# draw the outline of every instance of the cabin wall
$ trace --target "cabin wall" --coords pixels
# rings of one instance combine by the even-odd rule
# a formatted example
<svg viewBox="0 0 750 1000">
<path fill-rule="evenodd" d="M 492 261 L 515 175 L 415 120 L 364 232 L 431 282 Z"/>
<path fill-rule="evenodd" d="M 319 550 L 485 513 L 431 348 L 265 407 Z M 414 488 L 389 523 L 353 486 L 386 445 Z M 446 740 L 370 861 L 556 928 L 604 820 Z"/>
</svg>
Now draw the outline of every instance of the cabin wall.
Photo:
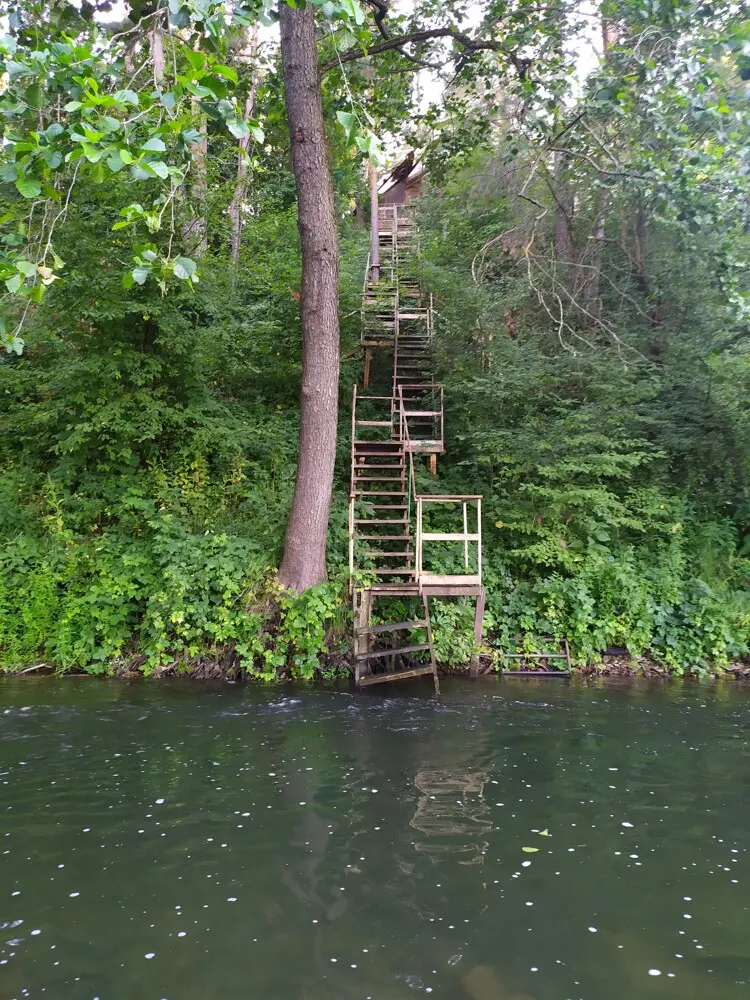
<svg viewBox="0 0 750 1000">
<path fill-rule="evenodd" d="M 406 188 L 407 186 L 405 181 L 399 181 L 380 196 L 380 204 L 383 206 L 391 206 L 404 204 L 406 200 Z"/>
<path fill-rule="evenodd" d="M 399 181 L 390 188 L 384 193 L 380 195 L 379 201 L 382 206 L 386 206 L 403 205 L 420 197 L 422 193 L 422 176 L 420 176 Z"/>
</svg>

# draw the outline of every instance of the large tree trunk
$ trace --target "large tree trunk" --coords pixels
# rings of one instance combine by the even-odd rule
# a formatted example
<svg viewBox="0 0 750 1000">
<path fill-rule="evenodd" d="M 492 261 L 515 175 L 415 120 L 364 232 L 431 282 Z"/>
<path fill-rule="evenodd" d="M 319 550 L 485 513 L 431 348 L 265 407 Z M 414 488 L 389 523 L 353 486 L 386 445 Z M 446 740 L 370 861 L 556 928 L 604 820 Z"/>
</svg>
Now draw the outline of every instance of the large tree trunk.
<svg viewBox="0 0 750 1000">
<path fill-rule="evenodd" d="M 294 498 L 287 531 L 280 577 L 281 586 L 298 593 L 327 579 L 325 558 L 335 459 L 338 411 L 339 349 L 338 302 L 339 267 L 337 229 L 331 173 L 326 145 L 315 37 L 315 7 L 308 3 L 303 9 L 293 9 L 283 2 L 280 6 L 281 55 L 291 147 L 291 161 L 296 184 L 302 257 L 301 316 L 303 347 L 303 368 L 300 413 L 300 447 Z"/>
</svg>

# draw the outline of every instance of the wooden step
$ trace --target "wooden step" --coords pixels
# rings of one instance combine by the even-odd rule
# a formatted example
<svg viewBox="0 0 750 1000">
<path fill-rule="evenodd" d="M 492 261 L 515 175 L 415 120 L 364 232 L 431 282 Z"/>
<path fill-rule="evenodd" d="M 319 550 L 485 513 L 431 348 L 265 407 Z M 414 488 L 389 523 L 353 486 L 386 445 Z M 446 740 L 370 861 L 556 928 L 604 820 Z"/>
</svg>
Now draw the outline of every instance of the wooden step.
<svg viewBox="0 0 750 1000">
<path fill-rule="evenodd" d="M 403 451 L 403 447 L 399 445 L 399 450 L 388 452 L 383 451 L 361 452 L 355 451 L 353 456 L 357 461 L 371 460 L 383 460 L 392 464 L 397 465 L 403 461 L 404 456 Z M 387 426 L 392 427 L 392 421 L 389 421 Z M 418 402 L 416 399 L 411 401 Z"/>
<path fill-rule="evenodd" d="M 386 520 L 371 518 L 358 518 L 354 520 L 354 524 L 377 525 L 390 525 L 409 524 L 408 518 Z"/>
<path fill-rule="evenodd" d="M 356 634 L 377 634 L 409 629 L 426 627 L 429 623 L 424 620 L 408 621 L 382 624 L 363 627 L 355 629 Z"/>
<path fill-rule="evenodd" d="M 399 535 L 369 535 L 356 533 L 356 539 L 362 541 L 371 541 L 375 540 L 380 541 L 393 541 L 406 542 L 410 543 L 411 539 L 408 533 L 406 533 Z"/>
<path fill-rule="evenodd" d="M 356 654 L 356 660 L 363 661 L 390 656 L 400 655 L 430 650 L 430 644 L 417 644 L 404 646 L 391 649 Z M 432 667 L 427 667 L 431 671 Z"/>
<path fill-rule="evenodd" d="M 372 496 L 380 497 L 395 496 L 404 496 L 405 491 L 357 491 L 357 497 Z"/>
<path fill-rule="evenodd" d="M 419 667 L 411 668 L 399 671 L 388 671 L 381 673 L 366 675 L 360 678 L 359 682 L 360 686 L 369 686 L 374 684 L 398 680 L 413 678 L 433 673 L 433 669 L 431 665 L 420 665 Z"/>
<path fill-rule="evenodd" d="M 394 569 L 383 569 L 375 567 L 370 570 L 369 571 L 379 577 L 386 576 L 412 577 L 416 574 L 412 567 L 406 567 Z M 363 568 L 366 573 L 368 568 Z"/>
<path fill-rule="evenodd" d="M 376 470 L 397 470 L 403 468 L 404 457 L 403 450 L 397 455 L 390 455 L 376 454 L 364 456 L 355 456 L 357 463 L 357 468 Z M 384 462 L 369 464 L 362 464 L 362 462 L 371 459 L 383 459 Z"/>
<path fill-rule="evenodd" d="M 355 438 L 353 442 L 355 449 L 367 449 L 369 453 L 378 453 L 385 450 L 394 452 L 398 451 L 400 443 L 397 439 L 390 438 L 378 439 L 369 439 Z M 393 400 L 391 395 L 388 399 Z M 370 451 L 370 449 L 375 449 L 375 451 Z"/>
<path fill-rule="evenodd" d="M 368 483 L 379 482 L 401 482 L 404 477 L 359 477 L 355 476 L 355 482 L 359 481 L 360 483 L 364 482 Z"/>
<path fill-rule="evenodd" d="M 407 509 L 407 504 L 369 504 L 370 508 L 374 510 L 402 510 Z"/>
<path fill-rule="evenodd" d="M 356 426 L 373 427 L 391 427 L 391 421 L 380 421 L 360 420 L 356 420 Z"/>
<path fill-rule="evenodd" d="M 396 557 L 405 558 L 409 560 L 413 558 L 413 553 L 407 550 L 408 551 L 370 551 L 362 554 L 363 558 L 371 558 L 373 559 L 382 557 L 385 558 L 392 558 Z"/>
</svg>

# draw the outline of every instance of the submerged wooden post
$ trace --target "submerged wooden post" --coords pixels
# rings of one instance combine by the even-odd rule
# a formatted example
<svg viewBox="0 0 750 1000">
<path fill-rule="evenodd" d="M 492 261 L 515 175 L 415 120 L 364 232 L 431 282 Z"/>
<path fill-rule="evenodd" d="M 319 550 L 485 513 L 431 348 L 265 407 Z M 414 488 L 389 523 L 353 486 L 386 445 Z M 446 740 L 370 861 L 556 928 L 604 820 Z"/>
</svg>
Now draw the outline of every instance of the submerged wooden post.
<svg viewBox="0 0 750 1000">
<path fill-rule="evenodd" d="M 368 170 L 370 189 L 371 211 L 371 284 L 377 284 L 380 279 L 380 251 L 379 228 L 379 210 L 376 169 L 370 161 L 368 165 Z"/>
</svg>

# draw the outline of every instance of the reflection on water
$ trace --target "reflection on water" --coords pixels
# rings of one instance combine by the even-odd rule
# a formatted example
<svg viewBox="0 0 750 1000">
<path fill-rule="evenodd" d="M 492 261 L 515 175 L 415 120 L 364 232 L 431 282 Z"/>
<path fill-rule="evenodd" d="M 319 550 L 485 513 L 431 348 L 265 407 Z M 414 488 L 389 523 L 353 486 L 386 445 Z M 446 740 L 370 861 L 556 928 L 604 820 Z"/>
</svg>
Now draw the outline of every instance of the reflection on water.
<svg viewBox="0 0 750 1000">
<path fill-rule="evenodd" d="M 478 842 L 474 839 L 492 830 L 493 824 L 483 794 L 488 775 L 478 771 L 465 773 L 455 770 L 422 770 L 415 776 L 415 784 L 420 793 L 420 798 L 410 825 L 427 836 L 427 841 L 415 841 L 415 848 L 436 862 L 447 855 L 452 855 L 463 865 L 482 864 L 489 843 L 485 840 Z"/>
<path fill-rule="evenodd" d="M 607 689 L 544 686 L 508 680 L 501 683 L 447 684 L 439 702 L 415 686 L 393 698 L 326 691 L 217 690 L 68 681 L 0 683 L 0 998 L 191 1000 L 407 1000 L 417 992 L 459 1000 L 742 1000 L 750 996 L 747 884 L 750 830 L 748 694 L 691 687 Z"/>
</svg>

